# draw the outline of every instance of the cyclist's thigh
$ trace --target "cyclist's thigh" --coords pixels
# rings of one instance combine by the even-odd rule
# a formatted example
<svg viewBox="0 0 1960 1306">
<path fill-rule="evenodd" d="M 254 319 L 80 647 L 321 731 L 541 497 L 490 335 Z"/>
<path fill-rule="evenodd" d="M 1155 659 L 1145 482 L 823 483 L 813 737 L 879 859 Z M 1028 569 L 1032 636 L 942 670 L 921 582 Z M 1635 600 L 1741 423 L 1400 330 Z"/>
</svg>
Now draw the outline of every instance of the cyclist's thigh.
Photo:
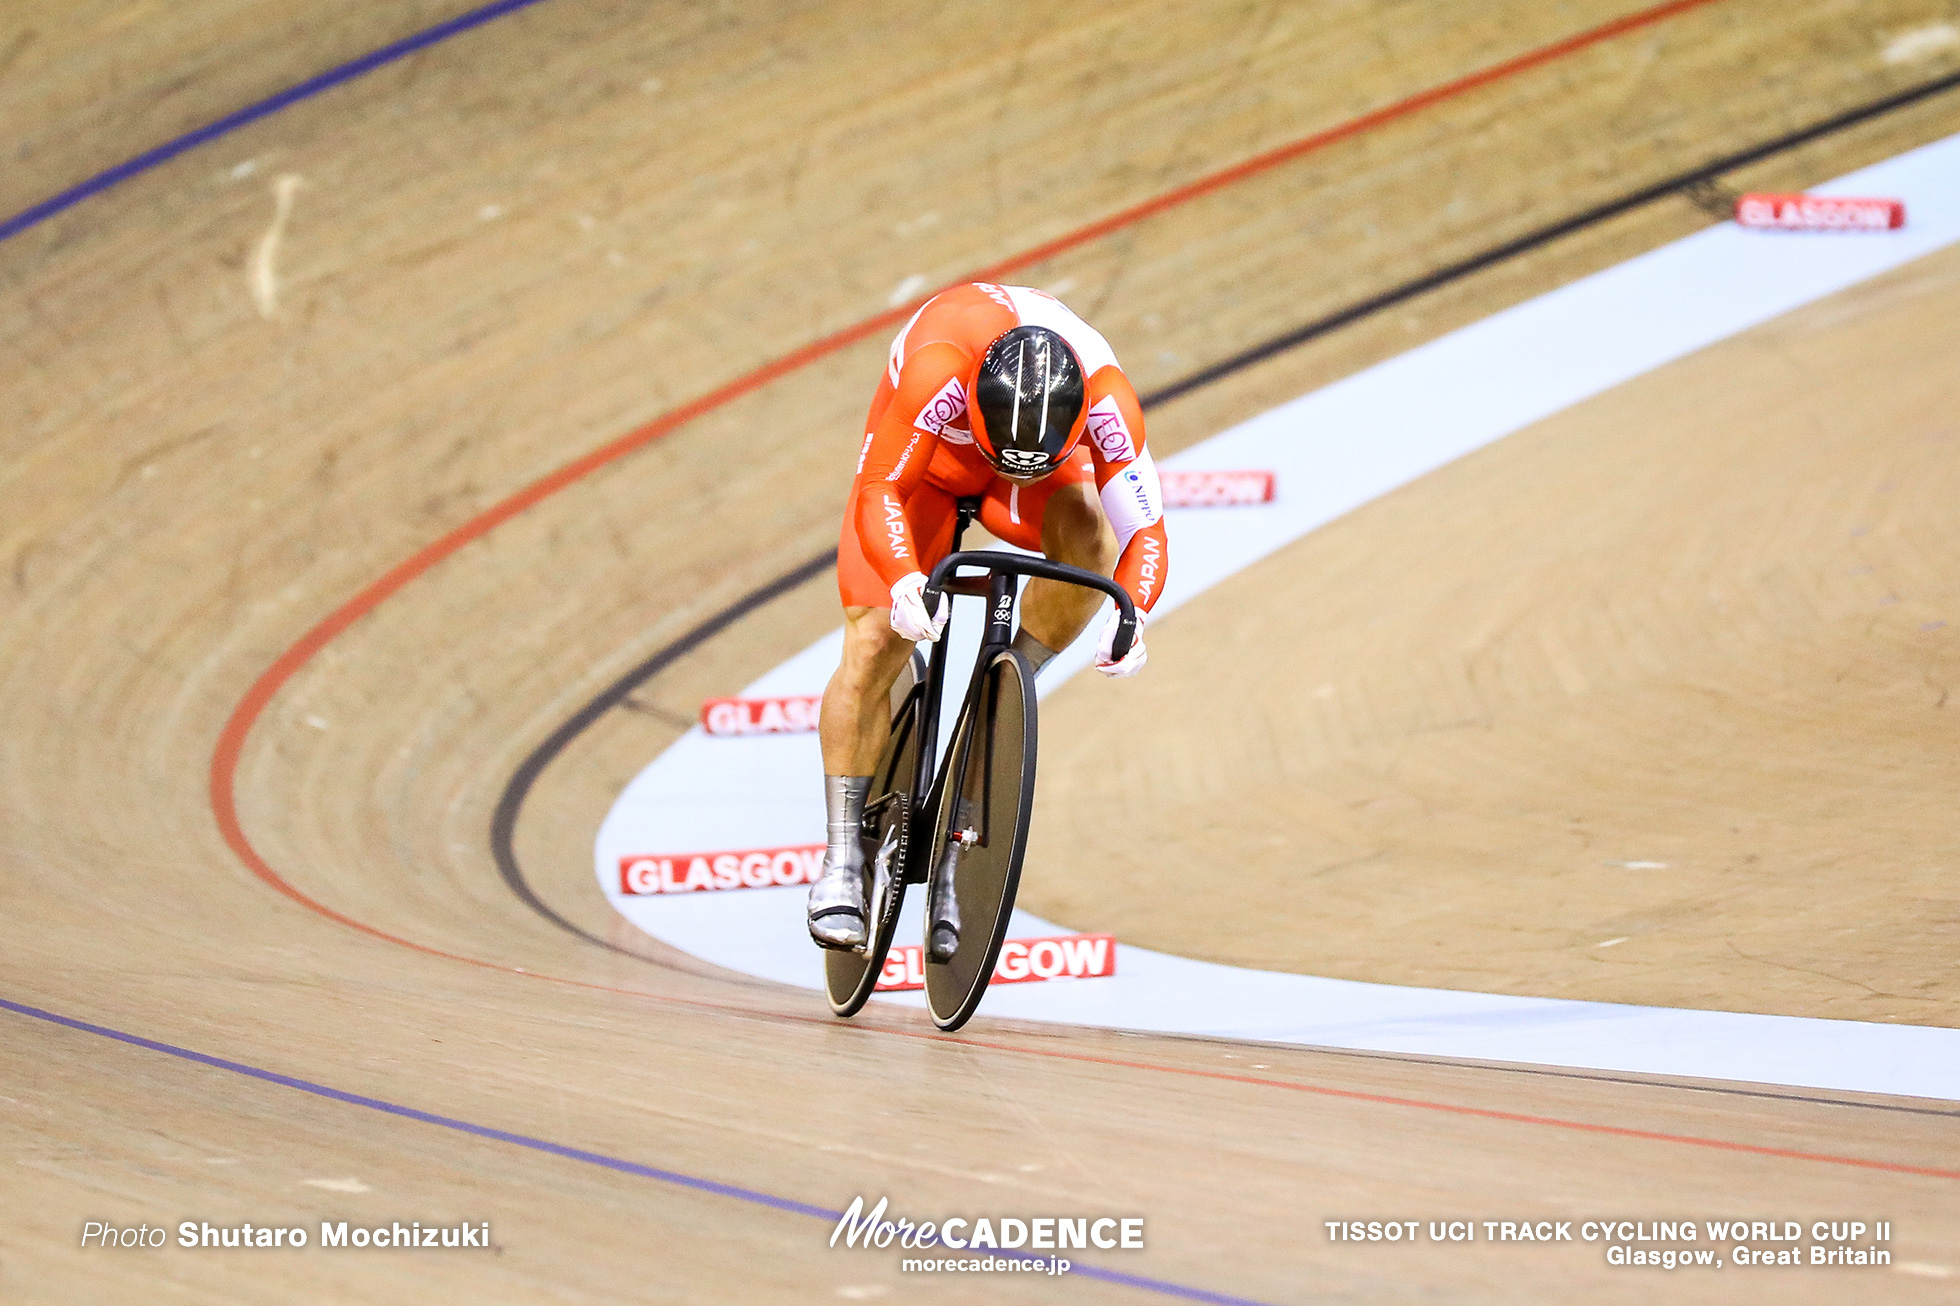
<svg viewBox="0 0 1960 1306">
<path fill-rule="evenodd" d="M 955 496 L 928 481 L 921 484 L 904 504 L 921 570 L 928 571 L 950 551 L 957 511 Z M 855 490 L 848 501 L 839 536 L 837 574 L 842 606 L 888 608 L 891 602 L 889 586 L 864 555 L 856 527 L 858 499 Z"/>
<path fill-rule="evenodd" d="M 1079 447 L 1055 473 L 1031 485 L 1019 485 L 998 477 L 985 493 L 980 514 L 981 525 L 998 538 L 1012 545 L 1037 553 L 1044 553 L 1043 522 L 1050 499 L 1065 486 L 1088 484 L 1093 499 L 1094 476 L 1092 459 L 1085 444 Z"/>
</svg>

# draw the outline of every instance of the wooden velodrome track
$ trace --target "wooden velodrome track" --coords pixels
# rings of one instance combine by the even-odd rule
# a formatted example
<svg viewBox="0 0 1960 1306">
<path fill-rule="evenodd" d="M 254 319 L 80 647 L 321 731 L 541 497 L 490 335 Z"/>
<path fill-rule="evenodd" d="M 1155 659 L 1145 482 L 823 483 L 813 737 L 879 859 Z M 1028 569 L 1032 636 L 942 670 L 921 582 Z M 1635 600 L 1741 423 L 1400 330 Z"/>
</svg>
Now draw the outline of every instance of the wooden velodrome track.
<svg viewBox="0 0 1960 1306">
<path fill-rule="evenodd" d="M 795 586 L 674 659 L 539 775 L 515 830 L 514 857 L 559 928 L 510 891 L 485 833 L 518 763 L 607 683 L 828 546 L 887 328 L 775 375 L 479 531 L 485 513 L 574 459 L 907 297 L 1165 195 L 1179 199 L 1012 273 L 1058 290 L 1106 331 L 1146 392 L 1480 249 L 1959 68 L 1960 47 L 1893 39 L 1957 17 L 1950 2 L 1416 5 L 1011 7 L 668 7 L 544 0 L 192 149 L 0 243 L 0 563 L 0 795 L 0 1301 L 654 1301 L 1209 1297 L 1200 1300 L 1939 1300 L 1960 1268 L 1960 1132 L 1951 1105 L 977 1023 L 947 1039 L 906 1011 L 832 1023 L 812 995 L 731 978 L 633 936 L 591 889 L 590 835 L 619 785 L 693 716 L 836 621 L 826 579 Z M 1960 256 L 1940 255 L 1687 360 L 1407 487 L 1194 602 L 1151 633 L 1151 668 L 1130 685 L 1072 684 L 1052 699 L 1028 901 L 1050 917 L 1192 955 L 1387 981 L 1948 1025 L 1960 1022 L 1948 687 L 1955 664 L 1952 404 Z M 466 8 L 425 3 L 328 23 L 292 2 L 95 3 L 13 6 L 0 29 L 1 211 L 12 214 L 168 138 Z M 1156 407 L 1151 442 L 1170 451 L 1331 378 L 1710 221 L 1677 196 L 1587 226 Z M 1606 1269 L 1600 1246 L 1329 1244 L 1324 1219 L 1889 1218 L 1899 1270 L 1671 1274 Z M 1144 1214 L 1149 1250 L 1082 1259 L 1147 1280 L 899 1274 L 896 1254 L 827 1250 L 832 1212 L 860 1194 L 917 1214 Z M 495 1253 L 81 1250 L 82 1224 L 295 1223 L 491 1220 Z M 1728 174 L 1734 187 L 1796 187 L 1960 129 L 1960 94 L 1938 94 Z M 1198 195 L 1178 188 L 1320 132 L 1312 149 Z"/>
</svg>

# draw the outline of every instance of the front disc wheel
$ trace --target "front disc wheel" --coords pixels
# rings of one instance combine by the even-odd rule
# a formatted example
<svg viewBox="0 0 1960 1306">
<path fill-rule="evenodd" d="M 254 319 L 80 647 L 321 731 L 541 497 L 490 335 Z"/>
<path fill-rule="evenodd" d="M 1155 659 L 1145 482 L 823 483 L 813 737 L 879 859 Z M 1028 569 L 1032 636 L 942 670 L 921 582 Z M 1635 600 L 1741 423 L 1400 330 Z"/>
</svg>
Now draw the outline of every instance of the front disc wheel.
<svg viewBox="0 0 1960 1306">
<path fill-rule="evenodd" d="M 993 975 L 1014 903 L 1025 849 L 1035 781 L 1036 713 L 1032 671 L 1021 654 L 1009 648 L 996 655 L 962 714 L 948 750 L 942 795 L 931 848 L 929 903 L 949 890 L 940 881 L 949 874 L 959 927 L 956 947 L 944 962 L 932 959 L 933 911 L 927 911 L 925 983 L 929 1011 L 940 1030 L 958 1030 L 976 1010 Z"/>
</svg>

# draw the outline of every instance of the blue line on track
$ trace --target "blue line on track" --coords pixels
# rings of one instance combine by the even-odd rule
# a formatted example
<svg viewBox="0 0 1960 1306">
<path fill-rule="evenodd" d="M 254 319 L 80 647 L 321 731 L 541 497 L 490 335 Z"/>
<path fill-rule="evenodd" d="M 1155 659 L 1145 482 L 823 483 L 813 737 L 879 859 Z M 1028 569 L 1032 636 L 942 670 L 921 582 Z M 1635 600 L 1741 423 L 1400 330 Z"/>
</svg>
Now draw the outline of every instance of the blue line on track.
<svg viewBox="0 0 1960 1306">
<path fill-rule="evenodd" d="M 844 1213 L 754 1190 L 692 1176 L 388 1102 L 86 1022 L 1 998 L 0 1009 L 82 1032 L 343 1103 L 641 1177 L 836 1223 Z M 1215 1306 L 1264 1306 L 1257 1302 L 1193 1287 L 1076 1263 L 1069 1274 Z M 988 1253 L 998 1258 L 1044 1261 L 1048 1258 L 1011 1250 Z"/>
<path fill-rule="evenodd" d="M 290 106 L 492 20 L 541 2 L 537 0 L 498 0 L 359 57 L 176 138 L 113 167 L 0 223 L 1 242 L 123 181 L 162 164 L 180 154 Z"/>
</svg>

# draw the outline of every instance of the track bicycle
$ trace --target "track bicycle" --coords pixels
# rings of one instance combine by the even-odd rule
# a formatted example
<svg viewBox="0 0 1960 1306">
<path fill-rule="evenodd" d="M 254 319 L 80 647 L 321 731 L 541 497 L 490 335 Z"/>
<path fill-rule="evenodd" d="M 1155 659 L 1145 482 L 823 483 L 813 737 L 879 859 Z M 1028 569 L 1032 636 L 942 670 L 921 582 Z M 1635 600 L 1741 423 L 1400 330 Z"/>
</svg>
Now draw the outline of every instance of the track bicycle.
<svg viewBox="0 0 1960 1306">
<path fill-rule="evenodd" d="M 893 690 L 891 736 L 873 773 L 860 832 L 867 875 L 866 943 L 859 949 L 825 951 L 827 997 L 835 1015 L 849 1017 L 861 1009 L 879 983 L 909 884 L 926 884 L 929 905 L 922 948 L 925 992 L 931 1017 L 941 1030 L 958 1030 L 975 1012 L 994 972 L 1015 900 L 1032 809 L 1037 753 L 1037 717 L 1033 671 L 1011 644 L 1020 577 L 1038 577 L 1095 589 L 1114 600 L 1121 618 L 1111 651 L 1116 661 L 1127 655 L 1137 633 L 1135 607 L 1124 588 L 1096 573 L 1043 558 L 995 551 L 960 552 L 960 540 L 979 509 L 979 498 L 960 499 L 952 552 L 933 569 L 922 595 L 927 612 L 937 612 L 941 593 L 986 599 L 986 629 L 943 761 L 936 746 L 952 619 L 927 658 L 917 649 Z M 961 568 L 983 573 L 961 578 Z"/>
</svg>

